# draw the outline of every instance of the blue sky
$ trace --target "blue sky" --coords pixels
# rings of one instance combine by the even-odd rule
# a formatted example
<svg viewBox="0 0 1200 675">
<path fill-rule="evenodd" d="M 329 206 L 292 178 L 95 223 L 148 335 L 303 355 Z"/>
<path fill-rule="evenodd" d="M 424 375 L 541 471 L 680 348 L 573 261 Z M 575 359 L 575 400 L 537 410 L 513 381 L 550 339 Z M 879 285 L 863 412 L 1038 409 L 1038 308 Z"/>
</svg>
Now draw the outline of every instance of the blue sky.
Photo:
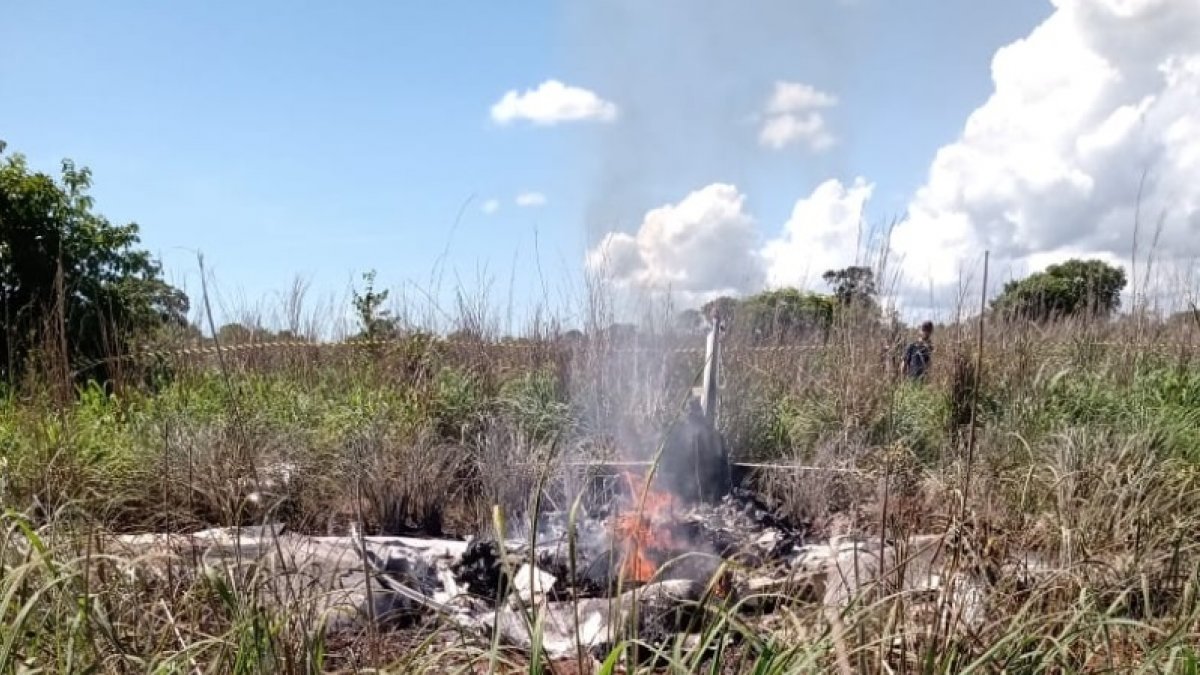
<svg viewBox="0 0 1200 675">
<path fill-rule="evenodd" d="M 777 235 L 795 204 L 824 180 L 867 176 L 875 185 L 871 217 L 899 216 L 927 178 L 936 150 L 960 136 L 966 117 L 992 93 L 990 62 L 997 49 L 1027 34 L 1054 10 L 1046 0 L 746 2 L 722 0 L 704 5 L 668 0 L 640 10 L 632 0 L 579 3 L 392 3 L 232 2 L 172 3 L 127 0 L 118 2 L 7 3 L 0 52 L 0 138 L 46 171 L 68 156 L 94 170 L 97 208 L 113 220 L 139 222 L 146 246 L 163 257 L 171 279 L 196 291 L 195 251 L 202 251 L 224 293 L 254 299 L 284 288 L 299 273 L 319 292 L 340 292 L 372 267 L 385 286 L 430 285 L 430 273 L 445 250 L 447 273 L 473 288 L 483 271 L 503 303 L 511 285 L 519 305 L 535 302 L 542 285 L 577 288 L 585 252 L 608 230 L 635 231 L 646 212 L 715 181 L 737 184 L 766 237 Z M 825 119 L 839 141 L 821 154 L 793 146 L 776 151 L 756 143 L 753 121 L 776 81 L 803 82 L 838 97 Z M 614 123 L 496 124 L 488 111 L 508 90 L 528 90 L 551 78 L 592 91 L 622 109 Z M 546 197 L 541 207 L 517 207 L 514 198 L 527 190 Z M 480 207 L 493 198 L 500 208 L 489 215 Z"/>
</svg>

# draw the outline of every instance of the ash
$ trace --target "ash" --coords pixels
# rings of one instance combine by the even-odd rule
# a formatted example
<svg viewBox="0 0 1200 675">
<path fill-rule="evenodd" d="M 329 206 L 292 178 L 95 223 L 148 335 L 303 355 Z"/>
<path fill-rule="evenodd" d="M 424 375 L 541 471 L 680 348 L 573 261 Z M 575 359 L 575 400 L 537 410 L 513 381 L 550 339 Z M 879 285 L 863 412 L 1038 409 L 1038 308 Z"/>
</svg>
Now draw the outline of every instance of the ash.
<svg viewBox="0 0 1200 675">
<path fill-rule="evenodd" d="M 531 550 L 529 537 L 514 537 L 501 543 L 493 538 L 472 540 L 461 559 L 452 566 L 456 581 L 478 597 L 494 604 L 510 592 L 510 574 L 525 562 L 531 561 L 560 581 L 547 591 L 551 599 L 610 597 L 619 592 L 619 571 L 621 555 L 611 533 L 611 521 L 607 513 L 586 514 L 575 518 L 573 544 L 569 514 L 549 511 L 537 519 L 537 550 Z M 663 566 L 659 579 L 710 580 L 722 561 L 734 561 L 754 568 L 785 564 L 797 556 L 812 534 L 811 524 L 787 519 L 749 490 L 736 486 L 716 503 L 695 503 L 679 514 L 672 528 L 691 545 L 690 550 L 674 552 L 680 556 Z"/>
<path fill-rule="evenodd" d="M 726 559 L 735 559 L 753 566 L 760 566 L 793 558 L 807 542 L 813 530 L 810 523 L 792 521 L 783 516 L 752 492 L 740 487 L 735 487 L 716 504 L 699 503 L 693 506 L 683 515 L 682 521 L 693 527 L 697 535 L 711 544 L 716 554 Z"/>
</svg>

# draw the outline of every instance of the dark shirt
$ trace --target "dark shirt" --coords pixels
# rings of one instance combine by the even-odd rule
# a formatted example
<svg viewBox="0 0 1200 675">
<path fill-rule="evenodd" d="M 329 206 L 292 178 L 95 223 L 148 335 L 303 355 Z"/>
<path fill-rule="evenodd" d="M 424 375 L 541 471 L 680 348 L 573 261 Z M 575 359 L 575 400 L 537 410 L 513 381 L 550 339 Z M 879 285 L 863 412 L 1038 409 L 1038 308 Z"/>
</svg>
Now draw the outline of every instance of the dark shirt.
<svg viewBox="0 0 1200 675">
<path fill-rule="evenodd" d="M 931 343 L 924 339 L 918 339 L 908 345 L 905 350 L 903 359 L 904 365 L 904 371 L 907 376 L 915 379 L 924 378 L 928 370 L 931 361 L 933 348 Z"/>
</svg>

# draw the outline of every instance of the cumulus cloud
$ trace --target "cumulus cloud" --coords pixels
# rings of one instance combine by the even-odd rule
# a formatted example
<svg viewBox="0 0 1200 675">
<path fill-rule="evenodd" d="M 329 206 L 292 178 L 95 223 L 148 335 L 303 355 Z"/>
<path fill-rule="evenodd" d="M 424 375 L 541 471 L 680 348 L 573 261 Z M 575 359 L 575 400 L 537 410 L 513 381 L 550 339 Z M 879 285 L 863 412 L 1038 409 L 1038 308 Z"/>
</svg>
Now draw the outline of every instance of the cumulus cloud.
<svg viewBox="0 0 1200 675">
<path fill-rule="evenodd" d="M 734 185 L 715 183 L 690 193 L 677 203 L 662 206 L 647 212 L 635 233 L 609 232 L 587 255 L 588 269 L 602 271 L 619 286 L 650 294 L 670 291 L 681 303 L 695 305 L 722 295 L 737 296 L 757 292 L 766 287 L 791 286 L 822 289 L 821 275 L 827 270 L 861 263 L 874 240 L 863 227 L 861 214 L 875 187 L 861 177 L 846 185 L 835 179 L 822 182 L 810 195 L 798 200 L 778 237 L 761 244 L 760 226 L 745 208 L 745 196 Z"/>
<path fill-rule="evenodd" d="M 635 233 L 610 232 L 588 253 L 587 264 L 590 270 L 601 271 L 619 286 L 651 295 L 668 291 L 683 304 L 694 306 L 721 295 L 742 296 L 770 287 L 793 286 L 812 289 L 825 288 L 820 276 L 827 270 L 863 263 L 878 241 L 863 224 L 862 212 L 875 187 L 860 176 L 848 185 L 833 178 L 822 183 L 807 196 L 798 200 L 778 236 L 762 244 L 759 224 L 745 208 L 745 196 L 734 186 L 717 182 L 693 192 L 677 203 L 650 210 Z"/>
<path fill-rule="evenodd" d="M 803 83 L 776 81 L 771 97 L 767 101 L 763 115 L 763 121 L 759 134 L 759 142 L 766 147 L 778 150 L 792 144 L 805 143 L 814 151 L 822 151 L 832 146 L 836 140 L 830 131 L 821 110 L 837 104 L 837 97 Z"/>
<path fill-rule="evenodd" d="M 721 295 L 737 295 L 758 290 L 764 282 L 764 270 L 758 248 L 758 228 L 756 222 L 744 209 L 745 196 L 733 185 L 714 183 L 690 193 L 677 203 L 664 205 L 648 211 L 635 234 L 617 232 L 608 234 L 588 252 L 587 265 L 590 270 L 602 273 L 617 286 L 649 294 L 668 292 L 686 304 L 697 304 Z"/>
<path fill-rule="evenodd" d="M 539 207 L 547 204 L 547 199 L 545 195 L 539 192 L 528 191 L 518 194 L 514 200 L 517 206 L 524 207 Z"/>
<path fill-rule="evenodd" d="M 905 216 L 890 233 L 887 287 L 911 319 L 932 310 L 950 311 L 968 285 L 976 288 L 983 251 L 991 251 L 993 293 L 1006 278 L 1027 275 L 1070 257 L 1094 257 L 1131 268 L 1135 223 L 1139 221 L 1137 284 L 1142 293 L 1150 245 L 1155 245 L 1153 282 L 1166 286 L 1189 279 L 1200 254 L 1200 114 L 1200 0 L 1054 0 L 1054 13 L 1028 35 L 998 50 L 992 61 L 993 93 L 966 120 L 957 138 L 934 153 L 924 184 L 911 196 Z M 796 202 L 780 232 L 760 247 L 755 219 L 744 209 L 744 195 L 731 185 L 715 183 L 647 214 L 636 233 L 611 233 L 589 253 L 589 266 L 604 262 L 611 276 L 629 288 L 670 288 L 702 298 L 725 293 L 750 293 L 769 285 L 819 286 L 823 270 L 867 262 L 878 243 L 863 223 L 879 223 L 869 211 L 874 185 L 860 178 L 848 183 L 830 179 Z M 835 142 L 822 115 L 838 103 L 834 96 L 803 84 L 779 82 L 760 112 L 760 141 L 770 148 L 805 142 L 813 149 Z M 1155 299 L 1170 299 L 1171 287 Z"/>
<path fill-rule="evenodd" d="M 777 81 L 772 95 L 768 102 L 766 109 L 767 114 L 782 114 L 816 108 L 830 107 L 837 103 L 836 97 L 821 91 L 807 84 Z"/>
<path fill-rule="evenodd" d="M 500 207 L 500 202 L 496 199 L 488 199 L 482 204 L 481 208 L 482 212 L 488 215 L 496 213 Z"/>
<path fill-rule="evenodd" d="M 1142 257 L 1160 221 L 1159 270 L 1177 272 L 1200 253 L 1200 188 L 1194 178 L 1200 166 L 1200 2 L 1189 0 L 1054 0 L 1055 12 L 1026 37 L 998 50 L 991 65 L 995 91 L 968 119 L 958 140 L 938 150 L 926 181 L 910 202 L 907 218 L 896 227 L 891 244 L 912 284 L 947 289 L 957 283 L 961 264 L 976 264 L 985 248 L 1002 268 L 1036 272 L 1038 266 L 1078 254 L 1129 262 L 1134 245 L 1134 224 L 1140 209 Z"/>
<path fill-rule="evenodd" d="M 491 119 L 498 124 L 506 125 L 518 120 L 524 120 L 537 125 L 548 126 L 566 122 L 593 121 L 610 122 L 617 118 L 619 108 L 613 103 L 605 100 L 590 90 L 565 84 L 557 80 L 551 79 L 543 82 L 536 88 L 523 91 L 509 90 L 490 108 Z"/>
<path fill-rule="evenodd" d="M 768 283 L 774 286 L 812 287 L 825 271 L 860 263 L 873 243 L 869 231 L 864 229 L 863 211 L 873 192 L 875 186 L 859 176 L 848 186 L 835 179 L 824 181 L 808 196 L 797 201 L 779 236 L 766 243 L 761 252 L 766 265 Z"/>
</svg>

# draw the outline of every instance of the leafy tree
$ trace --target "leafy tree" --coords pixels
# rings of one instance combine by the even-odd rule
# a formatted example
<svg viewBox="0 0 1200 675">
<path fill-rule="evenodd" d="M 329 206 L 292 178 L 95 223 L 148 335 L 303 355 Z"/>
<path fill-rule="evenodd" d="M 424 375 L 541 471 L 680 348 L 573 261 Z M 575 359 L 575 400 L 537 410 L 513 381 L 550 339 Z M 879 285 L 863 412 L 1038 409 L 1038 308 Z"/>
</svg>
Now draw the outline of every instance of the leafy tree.
<svg viewBox="0 0 1200 675">
<path fill-rule="evenodd" d="M 234 322 L 222 325 L 217 332 L 217 338 L 222 345 L 233 345 L 281 341 L 306 341 L 304 337 L 297 335 L 290 330 L 286 329 L 276 332 L 257 326 L 249 327 L 241 323 Z"/>
<path fill-rule="evenodd" d="M 1041 321 L 1072 316 L 1107 317 L 1119 308 L 1121 293 L 1127 282 L 1125 270 L 1098 260 L 1071 259 L 1019 280 L 1008 282 L 991 304 L 993 310 L 1005 317 Z"/>
<path fill-rule="evenodd" d="M 835 302 L 831 296 L 805 292 L 791 287 L 762 292 L 740 300 L 722 297 L 710 302 L 702 308 L 705 315 L 710 315 L 714 310 L 718 311 L 740 330 L 745 330 L 758 341 L 794 339 L 806 337 L 817 333 L 824 337 L 832 322 Z"/>
<path fill-rule="evenodd" d="M 801 291 L 795 288 L 784 288 L 763 292 L 746 298 L 740 305 L 738 313 L 744 323 L 758 340 L 779 340 L 803 338 L 818 334 L 824 338 L 832 322 L 834 313 L 834 299 L 826 295 Z"/>
<path fill-rule="evenodd" d="M 24 156 L 15 153 L 0 160 L 0 311 L 5 329 L 0 334 L 0 374 L 11 381 L 27 368 L 30 351 L 50 341 L 66 347 L 66 355 L 75 365 L 128 349 L 131 341 L 167 327 L 186 328 L 187 296 L 161 279 L 161 266 L 141 249 L 137 224 L 115 225 L 93 211 L 93 199 L 86 193 L 91 185 L 91 171 L 64 159 L 60 179 L 30 169 Z M 105 373 L 94 371 L 85 374 L 95 376 Z M 6 147 L 0 141 L 0 156 Z"/>
<path fill-rule="evenodd" d="M 353 303 L 361 326 L 360 338 L 371 339 L 385 339 L 394 336 L 398 331 L 398 319 L 382 307 L 388 296 L 388 290 L 378 291 L 374 290 L 375 270 L 363 274 L 366 285 L 365 291 L 361 294 L 355 291 Z"/>
<path fill-rule="evenodd" d="M 227 345 L 237 344 L 249 342 L 261 336 L 259 332 L 240 323 L 235 322 L 222 325 L 217 332 L 217 338 L 222 344 Z"/>
<path fill-rule="evenodd" d="M 873 272 L 869 267 L 857 266 L 852 266 L 837 270 L 827 270 L 821 278 L 830 286 L 839 305 L 843 307 L 857 306 L 874 307 L 877 290 Z"/>
<path fill-rule="evenodd" d="M 742 302 L 735 298 L 727 296 L 721 296 L 704 304 L 701 309 L 703 316 L 703 323 L 707 324 L 709 318 L 713 316 L 714 312 L 719 314 L 724 321 L 732 321 L 736 315 Z"/>
<path fill-rule="evenodd" d="M 708 323 L 704 315 L 701 310 L 692 308 L 685 310 L 677 314 L 674 321 L 674 328 L 676 332 L 685 335 L 694 335 L 704 333 Z"/>
</svg>

